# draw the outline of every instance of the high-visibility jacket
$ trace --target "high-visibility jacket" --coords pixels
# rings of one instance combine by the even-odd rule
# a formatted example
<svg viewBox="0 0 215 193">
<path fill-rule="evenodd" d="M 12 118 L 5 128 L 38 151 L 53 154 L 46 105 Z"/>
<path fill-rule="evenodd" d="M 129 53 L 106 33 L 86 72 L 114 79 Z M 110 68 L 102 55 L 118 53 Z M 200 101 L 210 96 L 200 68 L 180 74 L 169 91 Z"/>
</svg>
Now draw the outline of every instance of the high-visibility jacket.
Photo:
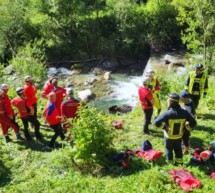
<svg viewBox="0 0 215 193">
<path fill-rule="evenodd" d="M 36 98 L 37 89 L 35 85 L 31 83 L 27 82 L 24 86 L 24 93 L 29 102 L 33 105 L 37 102 L 37 96 Z"/>
<path fill-rule="evenodd" d="M 207 92 L 208 88 L 207 81 L 207 76 L 206 72 L 203 72 L 201 76 L 202 77 L 198 77 L 198 74 L 197 76 L 196 71 L 191 71 L 187 82 L 185 86 L 185 89 L 188 89 L 189 92 L 194 95 L 200 95 L 204 92 Z M 195 82 L 198 82 L 199 84 L 199 92 L 197 91 L 193 91 L 193 87 Z"/>
<path fill-rule="evenodd" d="M 148 85 L 152 92 L 153 93 L 154 93 L 157 92 L 155 93 L 159 92 L 160 88 L 160 84 L 158 80 L 156 78 L 152 78 L 154 79 L 150 80 L 149 85 Z"/>
<path fill-rule="evenodd" d="M 146 110 L 149 109 L 153 108 L 153 103 L 152 105 L 153 98 L 151 90 L 149 88 L 145 88 L 141 86 L 140 88 L 139 86 L 138 93 L 139 98 L 141 105 L 141 107 Z"/>
<path fill-rule="evenodd" d="M 44 110 L 43 114 L 46 120 L 50 126 L 53 125 L 57 124 L 61 122 L 59 116 L 59 114 L 56 108 L 55 103 L 49 101 L 47 104 L 47 105 Z"/>
<path fill-rule="evenodd" d="M 80 106 L 80 102 L 79 101 L 74 99 L 75 98 L 72 98 L 68 99 L 69 100 L 63 102 L 61 106 L 61 114 L 62 116 L 66 116 L 68 118 L 73 118 L 77 116 L 78 107 Z"/>
<path fill-rule="evenodd" d="M 42 98 L 46 98 L 47 95 L 52 91 L 54 87 L 53 84 L 52 84 L 48 82 L 45 84 L 45 85 L 43 90 L 41 94 Z"/>
<path fill-rule="evenodd" d="M 15 115 L 14 111 L 11 105 L 11 101 L 6 92 L 4 92 L 4 100 L 5 104 L 7 107 L 7 113 L 6 111 L 7 116 L 11 116 L 14 117 Z"/>
<path fill-rule="evenodd" d="M 29 115 L 30 109 L 28 109 L 32 106 L 31 102 L 30 102 L 26 99 L 24 98 L 19 97 L 12 99 L 11 104 L 17 108 L 18 110 L 18 115 L 20 118 L 27 117 Z"/>
<path fill-rule="evenodd" d="M 192 128 L 196 126 L 196 120 L 185 110 L 180 108 L 179 104 L 178 107 L 174 108 L 171 108 L 166 111 L 158 117 L 155 120 L 155 126 L 158 127 L 162 127 L 164 130 L 164 136 L 169 139 L 178 139 L 182 138 L 183 134 L 183 130 L 185 126 L 186 121 L 190 122 L 189 123 L 189 126 Z"/>
</svg>

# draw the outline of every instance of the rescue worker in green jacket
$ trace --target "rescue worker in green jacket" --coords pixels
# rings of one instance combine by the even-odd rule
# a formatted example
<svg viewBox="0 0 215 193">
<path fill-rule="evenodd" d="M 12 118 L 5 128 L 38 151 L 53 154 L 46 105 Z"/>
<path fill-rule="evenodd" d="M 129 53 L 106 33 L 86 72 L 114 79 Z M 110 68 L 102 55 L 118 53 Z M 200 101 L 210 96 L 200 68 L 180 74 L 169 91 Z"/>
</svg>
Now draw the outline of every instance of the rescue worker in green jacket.
<svg viewBox="0 0 215 193">
<path fill-rule="evenodd" d="M 181 108 L 179 104 L 179 95 L 175 93 L 173 93 L 169 95 L 168 100 L 168 110 L 163 113 L 158 117 L 154 120 L 155 126 L 160 128 L 164 130 L 164 131 L 165 153 L 167 162 L 169 163 L 173 162 L 173 150 L 175 154 L 175 164 L 179 164 L 183 163 L 182 157 L 183 158 L 181 142 L 184 131 L 184 129 L 190 129 L 196 126 L 196 121 L 189 112 Z"/>
<path fill-rule="evenodd" d="M 160 93 L 160 83 L 157 78 L 154 77 L 154 73 L 156 73 L 152 70 L 150 70 L 146 72 L 146 75 L 149 79 L 149 87 L 152 92 L 153 97 L 154 101 L 154 105 L 152 106 L 154 106 L 156 110 L 155 115 L 156 117 L 160 114 L 161 110 L 161 104 L 159 95 Z"/>
<path fill-rule="evenodd" d="M 206 72 L 204 72 L 204 68 L 202 64 L 197 64 L 196 69 L 196 71 L 191 71 L 188 78 L 187 79 L 185 85 L 185 89 L 191 94 L 190 97 L 192 100 L 196 109 L 198 106 L 201 95 L 204 97 L 207 95 L 208 85 L 208 80 Z"/>
</svg>

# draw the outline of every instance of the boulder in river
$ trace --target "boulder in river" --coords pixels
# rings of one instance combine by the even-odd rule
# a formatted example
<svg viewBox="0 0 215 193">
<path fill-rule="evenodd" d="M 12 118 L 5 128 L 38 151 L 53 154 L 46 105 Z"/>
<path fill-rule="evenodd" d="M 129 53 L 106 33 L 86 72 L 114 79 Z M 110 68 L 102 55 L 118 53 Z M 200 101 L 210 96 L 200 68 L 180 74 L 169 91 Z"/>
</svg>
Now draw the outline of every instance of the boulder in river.
<svg viewBox="0 0 215 193">
<path fill-rule="evenodd" d="M 112 72 L 109 71 L 105 72 L 105 73 L 103 77 L 103 79 L 108 81 L 109 80 L 111 79 L 111 73 Z"/>
<path fill-rule="evenodd" d="M 78 92 L 78 96 L 82 102 L 88 102 L 90 98 L 91 99 L 94 95 L 90 89 L 85 89 L 87 90 L 83 90 Z"/>
</svg>

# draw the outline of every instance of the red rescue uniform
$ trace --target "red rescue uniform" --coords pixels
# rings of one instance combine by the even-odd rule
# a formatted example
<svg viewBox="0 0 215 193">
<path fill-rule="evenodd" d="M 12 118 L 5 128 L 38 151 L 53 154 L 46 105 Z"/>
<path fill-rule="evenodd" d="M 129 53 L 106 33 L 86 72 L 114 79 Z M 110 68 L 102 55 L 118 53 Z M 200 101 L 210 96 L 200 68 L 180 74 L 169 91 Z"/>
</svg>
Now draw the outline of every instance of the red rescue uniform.
<svg viewBox="0 0 215 193">
<path fill-rule="evenodd" d="M 26 99 L 25 98 L 17 97 L 18 98 L 14 98 L 11 102 L 11 104 L 15 106 L 18 110 L 19 114 L 18 112 L 18 115 L 20 118 L 26 117 L 28 116 L 30 111 L 29 109 L 32 105 L 31 102 L 30 102 Z"/>
<path fill-rule="evenodd" d="M 42 98 L 45 98 L 46 99 L 48 94 L 54 89 L 54 87 L 52 83 L 48 82 L 45 84 L 45 85 L 43 90 L 41 94 Z"/>
<path fill-rule="evenodd" d="M 26 97 L 31 104 L 32 105 L 34 105 L 37 101 L 36 92 L 37 94 L 37 89 L 35 85 L 29 82 L 25 82 L 27 83 L 24 85 L 24 93 Z"/>
<path fill-rule="evenodd" d="M 67 100 L 68 101 L 63 102 L 61 106 L 61 110 L 62 116 L 64 116 L 68 118 L 73 118 L 77 116 L 78 107 L 80 106 L 80 102 L 79 101 L 74 99 L 75 98 L 71 98 Z"/>
<path fill-rule="evenodd" d="M 153 108 L 153 106 L 151 102 L 153 99 L 152 93 L 150 89 L 149 88 L 145 88 L 141 86 L 142 87 L 139 87 L 138 91 L 139 99 L 141 103 L 141 107 L 146 110 L 149 109 Z"/>
<path fill-rule="evenodd" d="M 59 115 L 61 115 L 61 105 L 65 96 L 66 96 L 66 89 L 62 88 L 64 87 L 60 87 L 56 86 L 58 87 L 53 87 L 55 88 L 51 91 L 55 92 L 56 96 L 56 100 L 55 104 L 56 108 L 58 111 Z"/>
<path fill-rule="evenodd" d="M 55 125 L 61 122 L 60 117 L 59 119 L 59 114 L 57 109 L 55 103 L 49 101 L 43 113 L 46 120 L 50 126 Z"/>
<path fill-rule="evenodd" d="M 7 107 L 7 116 L 11 116 L 14 117 L 15 115 L 14 111 L 11 104 L 11 101 L 6 92 L 4 92 L 4 102 Z"/>
<path fill-rule="evenodd" d="M 6 105 L 5 100 L 4 98 L 0 98 L 0 122 L 2 129 L 3 135 L 6 136 L 8 135 L 8 127 L 12 127 L 14 131 L 16 134 L 20 132 L 19 131 L 18 127 L 11 122 L 12 120 L 6 115 L 10 113 L 10 108 L 9 110 L 7 103 Z"/>
</svg>

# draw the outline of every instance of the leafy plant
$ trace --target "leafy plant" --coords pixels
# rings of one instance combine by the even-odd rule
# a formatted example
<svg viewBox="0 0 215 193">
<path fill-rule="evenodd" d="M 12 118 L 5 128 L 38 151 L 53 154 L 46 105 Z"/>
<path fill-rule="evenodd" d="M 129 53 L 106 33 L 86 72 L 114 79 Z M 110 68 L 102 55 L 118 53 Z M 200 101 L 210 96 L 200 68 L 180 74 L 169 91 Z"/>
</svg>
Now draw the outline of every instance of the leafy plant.
<svg viewBox="0 0 215 193">
<path fill-rule="evenodd" d="M 98 112 L 95 107 L 85 106 L 87 107 L 82 106 L 79 110 L 79 115 L 78 119 L 76 119 L 72 128 L 70 132 L 74 134 L 74 145 L 72 148 L 72 152 L 74 159 L 76 163 L 87 163 L 87 162 L 100 164 L 104 163 L 105 159 L 107 161 L 106 155 L 110 150 L 112 145 L 112 141 L 113 137 L 111 129 L 107 123 L 106 124 L 105 116 L 99 113 Z"/>
</svg>

